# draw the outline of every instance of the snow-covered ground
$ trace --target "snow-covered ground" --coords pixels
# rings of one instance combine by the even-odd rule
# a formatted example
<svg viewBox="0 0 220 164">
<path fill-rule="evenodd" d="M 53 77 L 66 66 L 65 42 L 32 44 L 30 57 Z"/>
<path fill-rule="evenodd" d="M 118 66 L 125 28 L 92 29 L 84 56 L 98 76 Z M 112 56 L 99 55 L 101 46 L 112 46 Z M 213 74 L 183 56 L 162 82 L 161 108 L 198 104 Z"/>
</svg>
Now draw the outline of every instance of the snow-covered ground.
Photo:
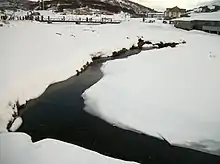
<svg viewBox="0 0 220 164">
<path fill-rule="evenodd" d="M 0 94 L 0 131 L 4 131 L 9 117 L 10 117 L 11 111 L 8 106 L 8 102 L 18 99 L 22 103 L 29 99 L 39 96 L 46 88 L 49 84 L 66 79 L 75 74 L 76 69 L 78 69 L 90 59 L 90 55 L 100 52 L 110 55 L 112 51 L 120 49 L 124 47 L 128 48 L 133 44 L 137 42 L 137 38 L 143 36 L 145 40 L 156 41 L 175 41 L 186 40 L 187 43 L 176 48 L 168 48 L 159 50 L 147 51 L 135 56 L 125 59 L 107 62 L 102 69 L 105 75 L 98 83 L 86 91 L 83 95 L 87 105 L 86 110 L 90 112 L 95 110 L 94 114 L 111 122 L 123 127 L 130 127 L 151 135 L 155 135 L 162 134 L 166 139 L 172 143 L 200 142 L 207 139 L 219 141 L 220 135 L 219 129 L 220 125 L 219 115 L 220 99 L 220 67 L 219 46 L 220 38 L 219 36 L 197 31 L 188 32 L 175 28 L 171 25 L 158 22 L 151 24 L 144 23 L 139 19 L 132 19 L 129 21 L 125 21 L 118 25 L 94 25 L 56 24 L 45 24 L 36 22 L 24 21 L 12 21 L 10 24 L 0 28 L 0 73 L 1 77 Z"/>
<path fill-rule="evenodd" d="M 76 73 L 76 69 L 80 69 L 87 61 L 91 60 L 89 55 L 101 52 L 110 55 L 112 51 L 116 50 L 123 47 L 128 47 L 135 43 L 138 38 L 134 35 L 129 40 L 125 37 L 130 33 L 129 28 L 127 30 L 127 23 L 119 25 L 86 25 L 64 24 L 53 24 L 49 25 L 36 22 L 23 21 L 12 21 L 9 25 L 5 25 L 0 28 L 0 49 L 1 53 L 0 58 L 0 73 L 1 77 L 0 96 L 0 132 L 5 128 L 5 123 L 11 115 L 11 110 L 5 110 L 8 106 L 9 100 L 14 102 L 17 98 L 22 104 L 28 99 L 37 97 L 45 90 L 48 85 L 68 78 Z"/>
<path fill-rule="evenodd" d="M 87 105 L 85 110 L 123 128 L 130 128 L 138 130 L 150 135 L 159 136 L 159 134 L 166 138 L 169 142 L 177 144 L 187 144 L 191 142 L 201 143 L 208 147 L 207 149 L 213 150 L 220 149 L 220 133 L 219 129 L 220 125 L 220 64 L 219 48 L 220 36 L 207 34 L 203 32 L 193 31 L 189 32 L 176 29 L 170 26 L 153 24 L 147 25 L 141 27 L 145 29 L 144 38 L 151 40 L 156 39 L 166 40 L 167 39 L 173 40 L 184 39 L 187 43 L 178 47 L 142 52 L 138 55 L 126 59 L 107 62 L 102 68 L 104 76 L 100 81 L 86 91 L 83 96 Z M 208 142 L 203 142 L 206 140 L 213 140 L 212 144 Z M 213 142 L 218 143 L 213 146 Z"/>
<path fill-rule="evenodd" d="M 216 11 L 218 12 L 203 13 L 192 13 L 191 12 L 190 17 L 185 17 L 174 19 L 177 20 L 183 20 L 187 21 L 198 20 L 207 20 L 216 21 L 220 21 L 220 11 Z"/>
<path fill-rule="evenodd" d="M 49 139 L 42 140 L 36 143 L 32 143 L 30 136 L 23 133 L 4 133 L 0 135 L 0 163 L 3 164 L 43 164 L 47 163 L 58 164 L 64 163 L 62 164 L 89 164 L 93 163 L 100 164 L 131 164 L 134 162 L 128 162 L 108 157 L 102 155 L 80 147 L 70 144 L 55 140 Z"/>
</svg>

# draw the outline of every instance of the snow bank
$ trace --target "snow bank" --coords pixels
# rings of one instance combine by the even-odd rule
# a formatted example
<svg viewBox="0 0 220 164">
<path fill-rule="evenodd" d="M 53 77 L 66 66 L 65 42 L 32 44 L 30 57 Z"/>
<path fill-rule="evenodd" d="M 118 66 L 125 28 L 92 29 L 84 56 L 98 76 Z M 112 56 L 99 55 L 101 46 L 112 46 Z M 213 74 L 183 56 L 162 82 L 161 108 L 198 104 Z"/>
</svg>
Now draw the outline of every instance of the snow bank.
<svg viewBox="0 0 220 164">
<path fill-rule="evenodd" d="M 86 91 L 83 96 L 87 106 L 85 110 L 123 128 L 130 127 L 151 135 L 158 136 L 159 133 L 172 143 L 183 144 L 187 142 L 198 142 L 209 139 L 215 141 L 220 141 L 220 130 L 219 132 L 220 122 L 220 63 L 219 49 L 220 38 L 217 36 L 195 31 L 189 32 L 178 30 L 172 30 L 166 26 L 158 28 L 154 24 L 151 32 L 148 31 L 151 27 L 145 28 L 148 38 L 157 38 L 184 39 L 187 43 L 174 48 L 169 48 L 157 50 L 141 52 L 141 54 L 121 60 L 110 61 L 103 66 L 104 77 L 97 83 Z M 209 144 L 207 142 L 202 144 Z"/>
<path fill-rule="evenodd" d="M 198 20 L 205 20 L 216 21 L 220 21 L 220 11 L 216 12 L 206 13 L 192 13 L 191 12 L 190 17 L 185 17 L 174 19 L 177 20 L 183 20 L 187 21 Z"/>
<path fill-rule="evenodd" d="M 23 164 L 43 164 L 47 163 L 60 164 L 60 163 L 67 164 L 71 164 L 75 163 L 80 164 L 87 164 L 94 163 L 101 164 L 105 163 L 114 164 L 128 164 L 133 162 L 126 162 L 121 160 L 110 158 L 83 148 L 70 144 L 65 143 L 57 140 L 47 139 L 34 143 L 32 143 L 30 136 L 23 133 L 7 133 L 3 134 L 0 134 L 0 157 L 1 155 L 0 162 L 2 164 L 16 164 L 14 163 Z"/>
</svg>

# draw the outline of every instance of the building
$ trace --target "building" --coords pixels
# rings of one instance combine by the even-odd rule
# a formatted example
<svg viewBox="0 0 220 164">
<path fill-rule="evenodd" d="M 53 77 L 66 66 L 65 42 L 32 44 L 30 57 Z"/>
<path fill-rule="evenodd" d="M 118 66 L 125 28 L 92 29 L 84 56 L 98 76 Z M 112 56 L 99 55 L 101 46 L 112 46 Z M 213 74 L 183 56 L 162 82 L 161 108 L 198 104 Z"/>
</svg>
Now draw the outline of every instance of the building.
<svg viewBox="0 0 220 164">
<path fill-rule="evenodd" d="M 168 20 L 170 19 L 182 17 L 180 16 L 186 14 L 186 9 L 181 9 L 176 6 L 176 7 L 171 8 L 167 8 L 165 12 L 165 19 L 169 19 Z"/>
<path fill-rule="evenodd" d="M 160 20 L 164 18 L 164 13 L 147 13 L 147 18 L 155 18 Z"/>
</svg>

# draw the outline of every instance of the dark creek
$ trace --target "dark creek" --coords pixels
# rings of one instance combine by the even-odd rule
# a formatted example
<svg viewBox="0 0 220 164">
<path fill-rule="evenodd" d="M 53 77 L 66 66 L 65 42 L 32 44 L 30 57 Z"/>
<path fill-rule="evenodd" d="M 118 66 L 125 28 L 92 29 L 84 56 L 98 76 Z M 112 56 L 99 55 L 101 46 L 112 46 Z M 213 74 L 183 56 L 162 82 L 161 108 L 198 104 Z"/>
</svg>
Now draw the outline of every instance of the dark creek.
<svg viewBox="0 0 220 164">
<path fill-rule="evenodd" d="M 145 134 L 119 128 L 110 124 L 103 120 L 84 111 L 84 100 L 81 96 L 84 91 L 96 83 L 104 76 L 100 69 L 103 63 L 109 60 L 124 58 L 140 53 L 141 51 L 169 47 L 175 47 L 179 44 L 183 44 L 186 42 L 176 43 L 163 43 L 161 42 L 153 45 L 149 48 L 144 48 L 143 45 L 151 43 L 139 39 L 138 46 L 133 46 L 129 49 L 123 49 L 119 51 L 113 52 L 113 55 L 108 57 L 96 56 L 92 56 L 93 63 L 88 63 L 75 75 L 64 81 L 50 85 L 41 96 L 28 102 L 20 108 L 19 114 L 23 120 L 23 125 L 16 131 L 28 133 L 34 142 L 42 139 L 49 138 L 56 139 L 70 143 L 95 151 L 108 156 L 129 161 L 135 161 L 140 163 L 171 164 L 208 164 L 220 164 L 220 157 L 218 156 L 181 147 L 169 144 L 166 140 L 156 138 Z"/>
</svg>

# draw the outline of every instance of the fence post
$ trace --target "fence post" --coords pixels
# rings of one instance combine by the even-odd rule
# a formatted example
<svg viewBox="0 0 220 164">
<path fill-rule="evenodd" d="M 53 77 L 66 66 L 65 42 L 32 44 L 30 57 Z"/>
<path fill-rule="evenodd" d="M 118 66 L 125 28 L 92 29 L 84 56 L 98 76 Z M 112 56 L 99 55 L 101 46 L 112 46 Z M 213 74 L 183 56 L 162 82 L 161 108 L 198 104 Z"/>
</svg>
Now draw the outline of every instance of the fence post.
<svg viewBox="0 0 220 164">
<path fill-rule="evenodd" d="M 44 18 L 42 17 L 44 16 L 41 16 L 41 20 L 42 22 Z"/>
</svg>

